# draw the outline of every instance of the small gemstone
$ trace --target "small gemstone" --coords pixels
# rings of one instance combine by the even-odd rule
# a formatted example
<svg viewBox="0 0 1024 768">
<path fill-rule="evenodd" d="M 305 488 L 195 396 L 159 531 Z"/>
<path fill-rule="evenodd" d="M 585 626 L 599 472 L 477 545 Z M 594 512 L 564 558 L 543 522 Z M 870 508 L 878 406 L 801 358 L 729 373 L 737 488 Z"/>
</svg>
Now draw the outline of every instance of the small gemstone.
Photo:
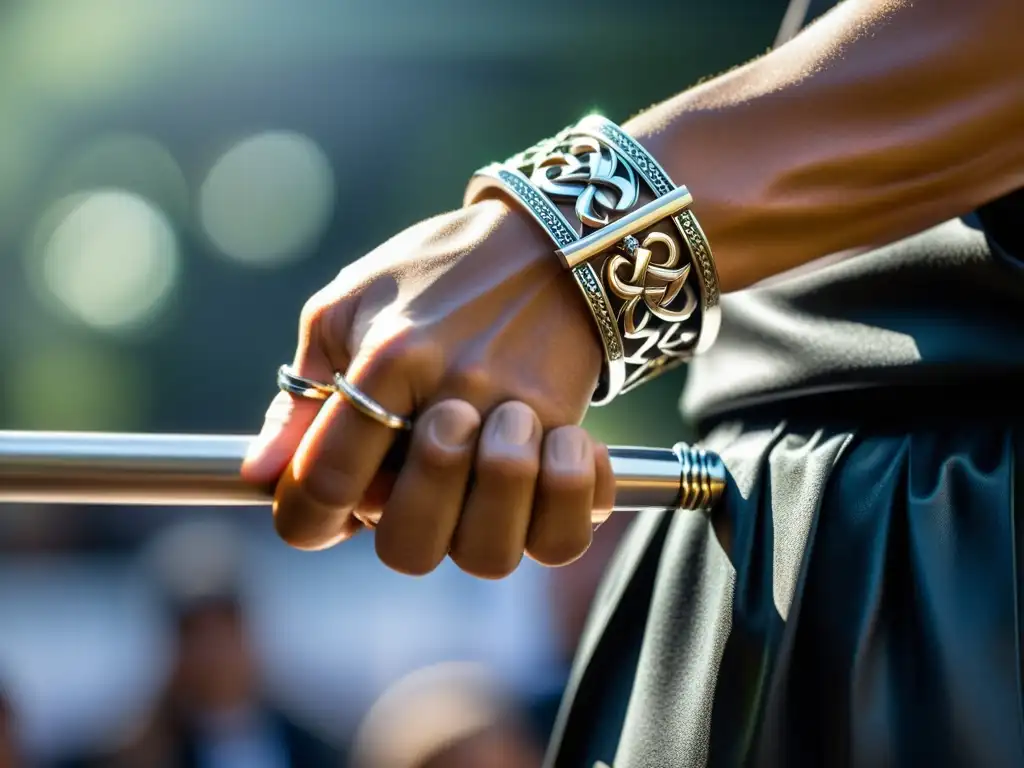
<svg viewBox="0 0 1024 768">
<path fill-rule="evenodd" d="M 629 234 L 622 242 L 624 249 L 628 252 L 630 256 L 634 256 L 640 245 L 638 240 L 633 236 Z"/>
</svg>

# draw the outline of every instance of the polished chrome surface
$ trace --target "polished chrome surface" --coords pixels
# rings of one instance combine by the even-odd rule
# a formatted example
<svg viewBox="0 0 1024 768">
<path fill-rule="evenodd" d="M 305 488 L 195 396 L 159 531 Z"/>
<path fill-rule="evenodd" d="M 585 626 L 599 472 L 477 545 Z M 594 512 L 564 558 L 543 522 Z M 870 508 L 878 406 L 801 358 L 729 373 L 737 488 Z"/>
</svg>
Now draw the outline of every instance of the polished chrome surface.
<svg viewBox="0 0 1024 768">
<path fill-rule="evenodd" d="M 577 218 L 587 227 L 600 228 L 610 224 L 613 214 L 624 214 L 634 207 L 640 196 L 639 182 L 633 169 L 614 148 L 595 137 L 577 135 L 560 142 L 554 142 L 532 156 L 539 162 L 525 161 L 532 182 L 553 200 L 574 203 Z"/>
<path fill-rule="evenodd" d="M 592 403 L 602 405 L 679 366 L 712 345 L 720 327 L 719 284 L 711 248 L 691 209 L 692 197 L 686 188 L 675 184 L 645 148 L 608 119 L 593 114 L 498 165 L 491 165 L 477 172 L 467 188 L 466 203 L 476 202 L 486 188 L 497 186 L 512 194 L 552 236 L 561 263 L 572 271 L 590 305 L 605 349 L 606 369 Z M 574 202 L 582 234 L 566 221 L 555 203 Z M 655 198 L 640 206 L 641 187 L 646 187 Z"/>
<path fill-rule="evenodd" d="M 240 467 L 252 438 L 248 436 L 202 435 L 29 432 L 0 431 L 0 502 L 165 505 L 238 505 L 270 503 L 270 490 L 249 485 L 240 478 Z M 724 486 L 724 469 L 716 455 L 686 446 L 677 446 L 675 450 L 658 448 L 614 447 L 610 449 L 617 490 L 616 509 L 675 508 L 685 499 L 687 509 L 709 507 Z"/>
<path fill-rule="evenodd" d="M 136 434 L 34 432 L 0 432 L 0 501 L 38 503 L 74 503 L 192 505 L 260 504 L 269 502 L 269 492 L 243 483 L 239 473 L 241 462 L 252 438 L 244 436 L 210 435 Z"/>
<path fill-rule="evenodd" d="M 412 429 L 412 420 L 390 412 L 376 401 L 349 381 L 341 372 L 335 372 L 334 377 L 335 385 L 341 394 L 346 397 L 353 407 L 364 415 L 391 429 L 408 431 Z"/>
<path fill-rule="evenodd" d="M 646 204 L 621 217 L 600 229 L 594 231 L 566 246 L 560 248 L 555 252 L 561 262 L 568 268 L 592 259 L 616 246 L 629 236 L 638 234 L 650 228 L 659 222 L 672 216 L 691 205 L 693 201 L 692 196 L 686 187 L 681 186 L 674 189 L 669 193 Z"/>
<path fill-rule="evenodd" d="M 681 496 L 681 482 L 680 466 L 677 456 L 670 449 L 641 447 L 611 447 L 610 451 L 616 482 L 616 509 L 675 508 Z"/>
<path fill-rule="evenodd" d="M 334 385 L 316 381 L 296 374 L 288 364 L 279 366 L 277 377 L 277 383 L 280 390 L 296 396 L 319 401 L 326 400 L 338 391 Z"/>
<path fill-rule="evenodd" d="M 727 472 L 721 459 L 716 453 L 683 443 L 678 443 L 674 449 L 680 468 L 680 484 L 681 494 L 678 506 L 685 509 L 701 509 L 713 506 L 725 490 L 727 479 Z"/>
</svg>

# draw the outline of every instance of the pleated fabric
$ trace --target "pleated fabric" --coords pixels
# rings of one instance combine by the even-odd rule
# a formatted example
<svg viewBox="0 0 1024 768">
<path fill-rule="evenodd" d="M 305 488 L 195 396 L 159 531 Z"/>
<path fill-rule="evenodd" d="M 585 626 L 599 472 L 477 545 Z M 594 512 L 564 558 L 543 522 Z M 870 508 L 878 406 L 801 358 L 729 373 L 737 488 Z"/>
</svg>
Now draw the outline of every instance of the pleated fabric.
<svg viewBox="0 0 1024 768">
<path fill-rule="evenodd" d="M 1020 430 L 997 420 L 943 427 L 833 429 L 790 421 L 771 424 L 738 422 L 719 425 L 701 442 L 721 454 L 732 477 L 724 500 L 711 515 L 680 511 L 649 514 L 637 521 L 600 590 L 549 756 L 549 766 L 591 768 L 598 759 L 616 768 L 668 768 L 672 766 L 1024 766 L 1021 688 L 1020 534 L 1013 489 Z"/>
</svg>

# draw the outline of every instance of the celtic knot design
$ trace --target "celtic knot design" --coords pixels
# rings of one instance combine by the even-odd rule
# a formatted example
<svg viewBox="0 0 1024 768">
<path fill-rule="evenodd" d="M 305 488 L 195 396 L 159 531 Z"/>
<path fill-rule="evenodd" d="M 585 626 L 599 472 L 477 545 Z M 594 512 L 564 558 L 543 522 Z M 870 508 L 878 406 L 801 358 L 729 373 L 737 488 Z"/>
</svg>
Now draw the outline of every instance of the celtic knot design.
<svg viewBox="0 0 1024 768">
<path fill-rule="evenodd" d="M 676 187 L 653 158 L 634 140 L 615 125 L 605 120 L 601 120 L 598 129 L 599 134 L 616 145 L 627 157 L 641 174 L 656 196 L 662 196 L 672 191 Z"/>
<path fill-rule="evenodd" d="M 526 171 L 534 185 L 553 199 L 575 201 L 576 216 L 588 227 L 599 228 L 610 223 L 612 215 L 625 213 L 635 206 L 639 198 L 639 188 L 635 171 L 611 146 L 592 136 L 573 136 L 553 145 L 548 145 L 537 151 L 530 152 L 521 159 L 530 166 Z"/>
<path fill-rule="evenodd" d="M 593 114 L 518 153 L 505 162 L 482 169 L 475 177 L 491 177 L 512 194 L 548 233 L 560 249 L 558 254 L 571 271 L 594 317 L 605 352 L 606 369 L 601 378 L 607 388 L 594 395 L 599 405 L 681 364 L 712 342 L 720 323 L 719 286 L 709 243 L 690 209 L 688 190 L 677 186 L 644 147 L 610 121 Z M 672 235 L 650 229 L 656 211 L 675 226 Z M 558 203 L 572 204 L 583 231 L 563 214 Z M 641 188 L 656 198 L 646 209 L 639 207 Z M 472 181 L 465 199 L 473 203 L 480 185 Z M 591 231 L 611 227 L 603 236 Z M 575 260 L 567 253 L 575 248 Z"/>
<path fill-rule="evenodd" d="M 681 265 L 679 247 L 673 238 L 661 232 L 652 232 L 647 235 L 642 244 L 631 236 L 624 240 L 618 252 L 609 258 L 605 266 L 608 290 L 624 302 L 617 314 L 626 339 L 645 341 L 629 360 L 641 364 L 648 362 L 647 354 L 655 345 L 662 354 L 672 354 L 690 342 L 692 334 L 680 334 L 679 324 L 689 319 L 698 306 L 698 295 L 687 282 L 691 269 L 690 262 Z M 664 257 L 659 261 L 654 260 L 654 246 L 664 246 Z M 652 317 L 663 322 L 648 328 Z"/>
<path fill-rule="evenodd" d="M 500 168 L 494 173 L 505 184 L 518 196 L 520 200 L 539 220 L 559 247 L 564 247 L 578 239 L 577 233 L 568 226 L 561 214 L 554 206 L 527 183 L 515 174 Z"/>
</svg>

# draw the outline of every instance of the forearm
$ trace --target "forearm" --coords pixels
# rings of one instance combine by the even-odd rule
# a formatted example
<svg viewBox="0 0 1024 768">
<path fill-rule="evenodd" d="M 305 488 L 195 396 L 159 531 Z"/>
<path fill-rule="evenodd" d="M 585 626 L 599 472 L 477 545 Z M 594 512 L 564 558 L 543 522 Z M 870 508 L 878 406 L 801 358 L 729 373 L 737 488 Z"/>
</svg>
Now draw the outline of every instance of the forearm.
<svg viewBox="0 0 1024 768">
<path fill-rule="evenodd" d="M 631 120 L 625 127 L 657 157 L 676 181 L 687 185 L 694 194 L 696 210 L 715 248 L 723 288 L 731 291 L 830 253 L 891 241 L 968 211 L 1024 184 L 1024 54 L 1020 53 L 1020 34 L 1024 26 L 1024 4 L 1018 0 L 850 0 L 790 42 L 762 58 L 683 93 Z"/>
</svg>

